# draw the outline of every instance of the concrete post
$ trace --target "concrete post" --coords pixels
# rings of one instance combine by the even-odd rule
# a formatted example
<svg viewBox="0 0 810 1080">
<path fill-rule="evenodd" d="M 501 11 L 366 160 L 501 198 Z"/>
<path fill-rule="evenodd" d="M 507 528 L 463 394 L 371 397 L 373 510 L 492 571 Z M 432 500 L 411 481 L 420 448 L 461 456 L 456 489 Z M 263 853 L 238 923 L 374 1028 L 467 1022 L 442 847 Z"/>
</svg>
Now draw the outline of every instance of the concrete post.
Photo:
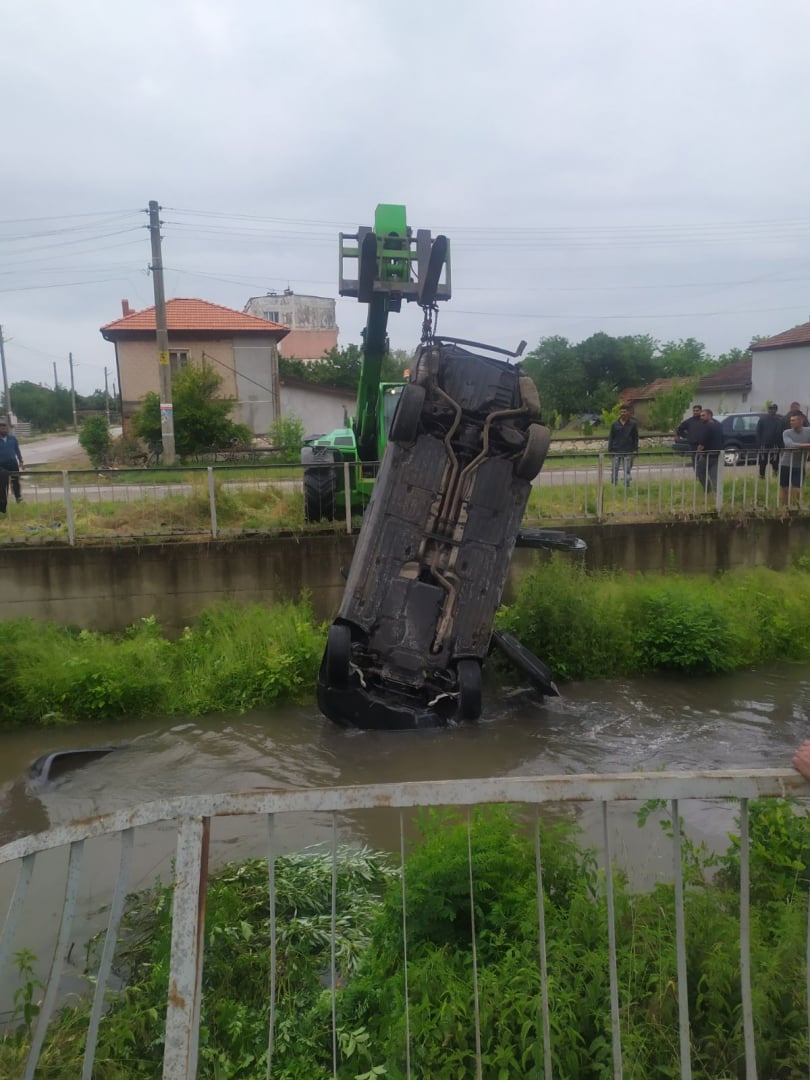
<svg viewBox="0 0 810 1080">
<path fill-rule="evenodd" d="M 218 535 L 218 530 L 216 504 L 216 493 L 214 471 L 213 466 L 207 467 L 208 481 L 208 488 L 210 513 L 211 531 L 212 539 L 216 540 Z"/>
<path fill-rule="evenodd" d="M 63 470 L 63 490 L 67 525 L 69 542 L 70 546 L 75 546 L 76 542 L 76 536 L 75 523 L 70 482 L 70 475 L 68 470 Z"/>
</svg>

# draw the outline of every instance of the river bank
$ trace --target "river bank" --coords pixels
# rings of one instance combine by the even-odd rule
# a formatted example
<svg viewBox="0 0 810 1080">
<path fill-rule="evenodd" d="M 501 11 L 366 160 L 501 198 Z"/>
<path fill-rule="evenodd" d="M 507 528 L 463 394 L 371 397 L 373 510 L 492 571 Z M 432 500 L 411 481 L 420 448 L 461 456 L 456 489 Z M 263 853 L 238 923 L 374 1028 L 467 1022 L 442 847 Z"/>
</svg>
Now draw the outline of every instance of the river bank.
<svg viewBox="0 0 810 1080">
<path fill-rule="evenodd" d="M 155 716 L 195 716 L 296 702 L 311 702 L 326 632 L 307 602 L 241 606 L 231 603 L 214 604 L 178 636 L 169 637 L 151 616 L 116 636 L 24 620 L 4 621 L 4 663 L 0 676 L 0 724 L 57 726 L 85 720 L 127 720 Z M 513 602 L 499 612 L 498 624 L 516 635 L 564 681 L 661 673 L 708 674 L 745 669 L 777 661 L 810 659 L 810 557 L 799 556 L 790 571 L 738 570 L 718 576 L 593 572 L 562 558 L 538 564 L 520 580 Z M 514 677 L 495 656 L 488 666 L 491 676 Z"/>
</svg>

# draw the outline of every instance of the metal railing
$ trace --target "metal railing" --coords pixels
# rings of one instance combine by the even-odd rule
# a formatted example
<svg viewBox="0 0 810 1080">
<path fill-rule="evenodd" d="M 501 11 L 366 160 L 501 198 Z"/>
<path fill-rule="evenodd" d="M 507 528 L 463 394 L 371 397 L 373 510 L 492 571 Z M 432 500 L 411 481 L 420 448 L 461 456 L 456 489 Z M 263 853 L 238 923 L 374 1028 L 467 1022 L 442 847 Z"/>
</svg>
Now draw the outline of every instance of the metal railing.
<svg viewBox="0 0 810 1080">
<path fill-rule="evenodd" d="M 24 502 L 10 501 L 6 515 L 0 515 L 0 543 L 84 543 L 183 538 L 223 538 L 250 535 L 299 535 L 328 528 L 349 533 L 358 531 L 362 518 L 360 512 L 340 511 L 335 520 L 305 521 L 302 465 L 239 464 L 168 470 L 62 471 L 32 471 L 22 475 Z M 780 497 L 779 478 L 769 465 L 762 479 L 755 462 L 738 466 L 725 463 L 723 453 L 707 480 L 701 470 L 705 456 L 648 453 L 635 456 L 628 477 L 611 454 L 550 455 L 533 485 L 525 523 L 572 524 L 583 522 L 671 520 L 710 515 L 768 515 L 808 509 L 800 472 L 791 474 L 789 487 Z M 350 492 L 354 466 L 321 466 L 334 474 L 338 488 Z M 377 464 L 362 467 L 372 476 Z"/>
<path fill-rule="evenodd" d="M 278 978 L 276 941 L 275 866 L 281 850 L 276 827 L 293 813 L 324 820 L 332 836 L 331 969 L 325 982 L 330 994 L 334 1077 L 338 1075 L 336 936 L 337 816 L 362 811 L 399 811 L 400 855 L 405 866 L 405 812 L 424 807 L 465 807 L 503 803 L 539 809 L 562 804 L 592 804 L 601 816 L 601 858 L 608 952 L 612 1072 L 619 1079 L 625 1067 L 621 1018 L 625 1003 L 618 977 L 611 831 L 613 814 L 626 800 L 668 800 L 672 833 L 670 881 L 674 882 L 674 917 L 676 942 L 679 1068 L 682 1079 L 692 1077 L 681 810 L 687 800 L 739 800 L 739 962 L 745 1078 L 756 1079 L 757 1034 L 754 1025 L 750 940 L 749 799 L 808 796 L 808 786 L 794 770 L 745 771 L 547 776 L 391 784 L 329 789 L 262 791 L 174 798 L 100 816 L 20 839 L 0 848 L 0 869 L 15 864 L 18 872 L 0 936 L 0 987 L 14 985 L 8 966 L 32 890 L 36 859 L 52 851 L 66 852 L 64 896 L 43 997 L 32 1030 L 24 1080 L 32 1080 L 57 1005 L 67 959 L 74 937 L 80 883 L 89 848 L 112 836 L 119 837 L 118 873 L 107 890 L 109 913 L 85 1043 L 83 1080 L 93 1076 L 94 1058 L 131 872 L 136 832 L 160 822 L 172 822 L 176 832 L 170 962 L 164 1029 L 161 1017 L 155 1017 L 149 1043 L 163 1041 L 163 1080 L 186 1080 L 197 1075 L 202 975 L 206 945 L 206 894 L 212 821 L 258 815 L 266 821 L 267 907 L 271 938 L 267 964 L 267 1076 L 272 1078 Z M 545 916 L 544 865 L 538 830 L 535 824 L 535 860 L 539 950 L 536 954 L 540 983 L 538 1022 L 546 1080 L 563 1074 L 552 1069 L 554 1041 L 566 1036 L 552 1033 L 554 1002 Z M 468 820 L 468 857 L 474 1015 L 476 1076 L 483 1076 L 476 960 L 474 842 Z M 403 1074 L 411 1078 L 407 950 L 409 929 L 405 875 L 401 875 L 403 912 L 401 946 L 405 974 L 404 1003 L 406 1042 L 402 1065 Z M 104 890 L 95 878 L 92 890 L 96 903 Z M 108 847 L 102 863 L 111 864 Z M 39 940 L 48 936 L 39 928 Z"/>
</svg>

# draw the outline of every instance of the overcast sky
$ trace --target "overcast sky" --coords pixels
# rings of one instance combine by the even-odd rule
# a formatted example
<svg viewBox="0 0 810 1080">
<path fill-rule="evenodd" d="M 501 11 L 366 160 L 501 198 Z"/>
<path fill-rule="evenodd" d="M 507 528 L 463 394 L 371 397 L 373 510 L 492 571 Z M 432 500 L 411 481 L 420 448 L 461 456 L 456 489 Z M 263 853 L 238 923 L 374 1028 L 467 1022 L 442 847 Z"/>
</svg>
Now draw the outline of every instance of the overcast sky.
<svg viewBox="0 0 810 1080">
<path fill-rule="evenodd" d="M 248 297 L 274 289 L 337 296 L 337 233 L 371 223 L 377 202 L 404 202 L 412 225 L 451 236 L 454 298 L 441 311 L 440 330 L 507 346 L 557 333 L 576 341 L 597 331 L 650 334 L 661 341 L 696 336 L 715 354 L 810 319 L 810 82 L 807 65 L 810 7 L 805 0 L 413 0 L 405 4 L 373 0 L 161 0 L 115 3 L 105 0 L 3 0 L 0 310 L 10 380 L 53 381 L 53 360 L 64 384 L 71 350 L 81 393 L 102 386 L 105 364 L 114 380 L 114 354 L 97 329 L 120 315 L 123 296 L 137 309 L 153 303 L 145 209 L 150 198 L 162 205 L 166 296 L 200 297 L 241 310 Z M 392 346 L 411 349 L 418 339 L 421 313 L 412 306 L 389 322 Z M 357 340 L 366 315 L 357 301 L 337 302 L 342 345 Z"/>
</svg>

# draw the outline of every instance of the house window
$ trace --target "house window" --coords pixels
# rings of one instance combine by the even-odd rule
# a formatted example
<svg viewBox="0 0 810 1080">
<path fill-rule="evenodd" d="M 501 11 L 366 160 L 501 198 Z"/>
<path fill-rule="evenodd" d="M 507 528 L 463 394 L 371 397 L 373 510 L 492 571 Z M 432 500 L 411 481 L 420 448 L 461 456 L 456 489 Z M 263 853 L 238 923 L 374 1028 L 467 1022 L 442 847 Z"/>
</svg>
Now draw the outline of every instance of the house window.
<svg viewBox="0 0 810 1080">
<path fill-rule="evenodd" d="M 270 321 L 279 322 L 279 311 L 274 311 L 264 310 L 264 317 Z"/>
<path fill-rule="evenodd" d="M 185 350 L 179 351 L 170 351 L 169 355 L 170 361 L 170 367 L 172 375 L 176 374 L 189 364 L 189 353 Z"/>
<path fill-rule="evenodd" d="M 744 392 L 742 395 L 742 403 L 747 403 L 748 401 L 749 396 L 748 392 Z"/>
</svg>

